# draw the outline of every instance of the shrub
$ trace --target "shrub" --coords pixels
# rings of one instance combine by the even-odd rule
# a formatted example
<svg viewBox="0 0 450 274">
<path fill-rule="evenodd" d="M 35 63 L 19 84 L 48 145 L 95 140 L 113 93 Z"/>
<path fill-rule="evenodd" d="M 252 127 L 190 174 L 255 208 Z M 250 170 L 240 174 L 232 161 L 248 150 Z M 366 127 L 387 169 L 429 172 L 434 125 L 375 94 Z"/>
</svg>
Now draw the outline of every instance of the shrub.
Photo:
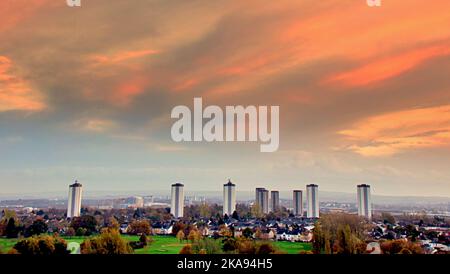
<svg viewBox="0 0 450 274">
<path fill-rule="evenodd" d="M 16 252 L 23 255 L 65 255 L 69 253 L 66 242 L 62 239 L 58 237 L 54 237 L 47 235 L 42 235 L 40 236 L 35 236 L 21 240 L 14 245 L 12 252 L 13 255 Z"/>
<path fill-rule="evenodd" d="M 81 245 L 81 254 L 102 254 L 106 255 L 123 254 L 129 254 L 133 252 L 133 249 L 127 241 L 121 237 L 120 233 L 116 230 L 113 229 L 104 231 L 98 236 L 85 240 Z"/>
<path fill-rule="evenodd" d="M 193 252 L 192 245 L 190 244 L 188 244 L 184 246 L 183 247 L 180 251 L 179 254 L 194 254 Z"/>
</svg>

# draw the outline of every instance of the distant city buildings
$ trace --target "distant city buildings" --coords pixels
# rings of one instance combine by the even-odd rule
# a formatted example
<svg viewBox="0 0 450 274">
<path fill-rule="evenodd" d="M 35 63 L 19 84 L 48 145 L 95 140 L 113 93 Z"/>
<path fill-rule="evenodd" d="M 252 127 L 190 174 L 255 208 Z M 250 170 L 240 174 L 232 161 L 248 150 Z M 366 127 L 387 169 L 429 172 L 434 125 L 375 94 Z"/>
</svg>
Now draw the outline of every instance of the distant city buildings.
<svg viewBox="0 0 450 274">
<path fill-rule="evenodd" d="M 228 183 L 224 184 L 223 189 L 223 215 L 226 215 L 231 216 L 236 209 L 236 185 L 231 182 L 229 179 Z"/>
<path fill-rule="evenodd" d="M 293 214 L 296 216 L 303 216 L 303 199 L 302 194 L 303 194 L 302 190 L 294 190 L 293 193 Z"/>
<path fill-rule="evenodd" d="M 267 189 L 263 188 L 256 188 L 255 199 L 255 204 L 260 208 L 262 213 L 265 214 L 269 213 L 269 192 Z"/>
<path fill-rule="evenodd" d="M 78 181 L 75 181 L 75 183 L 69 186 L 68 204 L 67 209 L 67 218 L 71 218 L 80 216 L 81 207 L 82 193 L 82 184 L 78 183 Z"/>
<path fill-rule="evenodd" d="M 184 195 L 184 185 L 180 183 L 174 183 L 176 184 L 172 184 L 171 193 L 171 204 L 170 213 L 176 218 L 182 218 L 184 214 L 184 200 L 185 202 Z"/>
<path fill-rule="evenodd" d="M 370 189 L 370 185 L 364 184 L 362 184 L 357 186 L 357 197 L 358 211 L 358 215 L 368 219 L 372 219 L 372 207 Z"/>
<path fill-rule="evenodd" d="M 318 185 L 314 184 L 311 184 L 307 185 L 307 218 L 319 218 L 319 204 L 318 189 Z"/>
<path fill-rule="evenodd" d="M 139 196 L 134 196 L 126 199 L 125 204 L 130 208 L 143 208 L 144 206 L 144 198 Z"/>
<path fill-rule="evenodd" d="M 279 191 L 271 191 L 271 198 L 270 202 L 271 204 L 271 208 L 272 212 L 276 212 L 279 211 L 280 207 Z"/>
</svg>

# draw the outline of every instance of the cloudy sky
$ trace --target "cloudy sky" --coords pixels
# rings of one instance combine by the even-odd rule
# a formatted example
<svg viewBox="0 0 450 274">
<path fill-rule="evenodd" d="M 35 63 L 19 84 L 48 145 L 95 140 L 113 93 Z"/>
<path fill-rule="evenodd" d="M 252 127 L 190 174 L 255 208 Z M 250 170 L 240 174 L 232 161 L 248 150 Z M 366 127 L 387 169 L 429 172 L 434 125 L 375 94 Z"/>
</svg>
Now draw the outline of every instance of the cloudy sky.
<svg viewBox="0 0 450 274">
<path fill-rule="evenodd" d="M 219 190 L 229 177 L 244 191 L 260 186 L 282 190 L 303 189 L 307 183 L 318 183 L 321 190 L 355 192 L 356 183 L 370 183 L 374 194 L 450 196 L 450 0 L 385 0 L 380 8 L 369 8 L 364 0 L 245 1 L 215 0 L 183 1 L 169 0 L 83 0 L 81 8 L 68 8 L 64 0 L 2 0 L 0 6 L 0 193 L 42 193 L 50 191 L 66 194 L 68 184 L 77 178 L 83 183 L 86 191 L 141 191 L 148 195 L 153 190 L 165 190 L 175 181 L 183 181 L 188 190 Z M 193 97 L 202 97 L 204 105 L 280 105 L 280 149 L 274 153 L 261 153 L 257 143 L 174 143 L 170 136 L 172 107 L 179 105 L 192 106 Z"/>
</svg>

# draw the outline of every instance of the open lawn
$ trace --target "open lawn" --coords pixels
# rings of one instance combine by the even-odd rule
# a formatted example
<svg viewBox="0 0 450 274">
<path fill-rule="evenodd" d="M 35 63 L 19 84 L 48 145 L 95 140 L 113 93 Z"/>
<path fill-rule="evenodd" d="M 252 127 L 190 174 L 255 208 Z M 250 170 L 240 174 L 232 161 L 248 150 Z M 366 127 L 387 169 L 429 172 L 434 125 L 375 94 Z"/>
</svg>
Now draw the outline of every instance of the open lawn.
<svg viewBox="0 0 450 274">
<path fill-rule="evenodd" d="M 186 243 L 180 243 L 176 237 L 170 236 L 161 236 L 157 235 L 151 237 L 153 241 L 143 249 L 139 249 L 135 250 L 135 254 L 178 254 L 179 252 Z M 130 241 L 138 241 L 140 236 L 124 236 L 124 238 Z"/>
<path fill-rule="evenodd" d="M 0 252 L 2 253 L 6 253 L 14 246 L 17 241 L 17 239 L 10 239 L 0 238 Z"/>
<path fill-rule="evenodd" d="M 171 236 L 161 236 L 157 235 L 151 237 L 153 241 L 146 247 L 142 249 L 135 250 L 135 254 L 178 254 L 181 249 L 187 242 L 180 243 L 175 237 Z M 307 243 L 300 243 L 280 241 L 278 242 L 273 242 L 274 246 L 275 246 L 281 251 L 290 254 L 297 254 L 301 251 L 307 251 L 311 250 L 311 244 Z M 17 241 L 17 239 L 10 239 L 0 238 L 0 251 L 4 253 L 8 252 L 14 245 Z M 81 243 L 88 237 L 62 237 L 68 242 L 74 242 Z M 123 235 L 124 238 L 129 241 L 138 241 L 140 236 Z"/>
<path fill-rule="evenodd" d="M 157 235 L 151 237 L 153 241 L 146 247 L 142 249 L 135 250 L 135 254 L 178 254 L 181 249 L 186 243 L 180 243 L 175 237 L 171 236 L 161 236 Z M 0 251 L 4 253 L 8 252 L 15 244 L 19 239 L 12 239 L 0 238 Z M 81 244 L 87 237 L 62 237 L 68 242 L 76 242 Z M 138 241 L 140 236 L 123 235 L 124 238 L 129 241 Z"/>
<path fill-rule="evenodd" d="M 277 242 L 273 242 L 274 246 L 278 248 L 280 250 L 287 253 L 288 254 L 297 254 L 301 251 L 311 251 L 313 246 L 309 243 L 294 242 L 282 241 L 275 241 Z"/>
</svg>

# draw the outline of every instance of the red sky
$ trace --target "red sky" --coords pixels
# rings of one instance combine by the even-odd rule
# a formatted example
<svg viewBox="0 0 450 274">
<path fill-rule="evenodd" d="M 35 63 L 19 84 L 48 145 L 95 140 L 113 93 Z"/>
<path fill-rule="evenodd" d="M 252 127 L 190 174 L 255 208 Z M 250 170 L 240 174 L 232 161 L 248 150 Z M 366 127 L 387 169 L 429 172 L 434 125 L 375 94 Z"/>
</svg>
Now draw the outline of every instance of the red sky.
<svg viewBox="0 0 450 274">
<path fill-rule="evenodd" d="M 95 189 L 102 189 L 105 182 L 116 181 L 117 187 L 125 180 L 131 180 L 136 189 L 144 189 L 152 184 L 162 188 L 176 180 L 191 182 L 193 188 L 201 190 L 210 179 L 220 183 L 230 176 L 245 189 L 252 189 L 257 184 L 290 189 L 313 181 L 330 190 L 354 191 L 356 183 L 370 183 L 378 193 L 402 195 L 450 195 L 450 53 L 450 1 L 384 0 L 381 7 L 369 8 L 364 0 L 294 1 L 285 0 L 268 2 L 254 1 L 129 1 L 83 0 L 83 8 L 68 8 L 63 0 L 7 0 L 0 3 L 0 124 L 0 149 L 12 156 L 3 172 L 4 179 L 16 183 L 10 190 L 36 182 L 65 189 L 66 181 L 76 177 L 94 182 Z M 174 105 L 191 104 L 195 96 L 202 96 L 205 104 L 230 105 L 280 105 L 281 125 L 280 151 L 270 155 L 261 155 L 255 145 L 237 144 L 174 144 L 170 138 L 170 110 Z M 47 149 L 57 151 L 38 164 L 34 158 Z M 126 171 L 127 177 L 117 170 L 118 165 Z M 128 159 L 125 165 L 120 160 L 121 156 Z M 243 150 L 246 156 L 237 157 Z"/>
</svg>

